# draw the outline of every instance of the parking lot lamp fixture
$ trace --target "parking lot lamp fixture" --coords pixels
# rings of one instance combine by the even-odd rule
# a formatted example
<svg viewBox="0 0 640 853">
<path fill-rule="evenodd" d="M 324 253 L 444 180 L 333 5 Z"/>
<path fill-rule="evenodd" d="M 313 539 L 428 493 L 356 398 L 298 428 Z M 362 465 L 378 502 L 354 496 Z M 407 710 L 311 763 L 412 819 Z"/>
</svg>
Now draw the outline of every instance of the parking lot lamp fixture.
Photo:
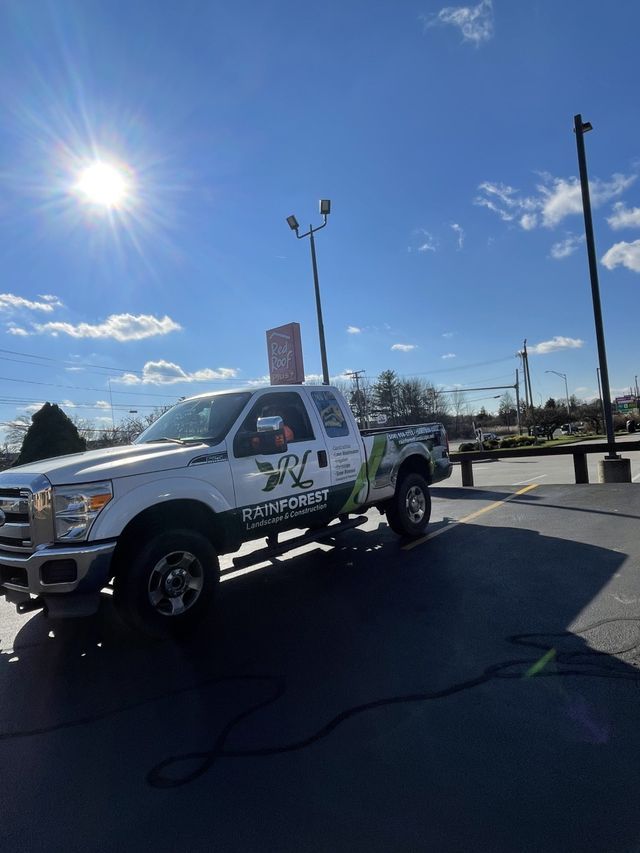
<svg viewBox="0 0 640 853">
<path fill-rule="evenodd" d="M 612 408 L 601 305 L 595 244 L 584 140 L 584 133 L 593 130 L 591 122 L 583 122 L 580 114 L 575 114 L 574 119 L 574 129 L 576 140 L 585 226 L 585 233 L 591 284 L 592 297 L 599 361 L 605 423 L 608 447 L 607 459 L 616 459 Z"/>
<path fill-rule="evenodd" d="M 567 376 L 565 373 L 560 372 L 553 370 L 546 370 L 545 373 L 551 373 L 559 376 L 564 379 L 565 387 L 566 401 L 567 411 L 569 415 L 571 414 L 570 407 L 570 403 L 568 391 Z"/>
<path fill-rule="evenodd" d="M 309 230 L 303 234 L 299 233 L 299 223 L 294 215 L 289 216 L 286 220 L 291 230 L 295 231 L 298 240 L 308 236 L 310 240 L 312 267 L 314 283 L 318 329 L 323 377 L 323 384 L 329 385 L 329 373 L 327 361 L 325 338 L 319 285 L 314 234 L 326 226 L 328 216 L 331 210 L 331 200 L 324 199 L 319 202 L 320 213 L 323 217 L 323 224 L 315 227 L 310 225 Z"/>
</svg>

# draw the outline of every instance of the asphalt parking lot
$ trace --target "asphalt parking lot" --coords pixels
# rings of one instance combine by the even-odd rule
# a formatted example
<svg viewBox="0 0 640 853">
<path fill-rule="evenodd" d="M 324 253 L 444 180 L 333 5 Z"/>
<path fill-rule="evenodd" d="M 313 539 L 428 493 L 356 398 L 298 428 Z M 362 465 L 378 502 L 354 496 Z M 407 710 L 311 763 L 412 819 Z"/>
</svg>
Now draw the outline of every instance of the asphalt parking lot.
<svg viewBox="0 0 640 853">
<path fill-rule="evenodd" d="M 401 544 L 374 510 L 363 527 L 346 533 L 335 547 L 310 545 L 270 565 L 239 571 L 224 559 L 218 618 L 183 643 L 145 643 L 127 632 L 114 616 L 108 594 L 98 619 L 55 624 L 38 614 L 21 618 L 5 603 L 0 604 L 0 759 L 2 781 L 2 851 L 113 850 L 334 851 L 638 851 L 640 819 L 635 803 L 640 777 L 640 633 L 640 489 L 635 485 L 574 486 L 530 484 L 461 490 L 452 484 L 433 488 L 434 519 L 425 541 Z"/>
</svg>

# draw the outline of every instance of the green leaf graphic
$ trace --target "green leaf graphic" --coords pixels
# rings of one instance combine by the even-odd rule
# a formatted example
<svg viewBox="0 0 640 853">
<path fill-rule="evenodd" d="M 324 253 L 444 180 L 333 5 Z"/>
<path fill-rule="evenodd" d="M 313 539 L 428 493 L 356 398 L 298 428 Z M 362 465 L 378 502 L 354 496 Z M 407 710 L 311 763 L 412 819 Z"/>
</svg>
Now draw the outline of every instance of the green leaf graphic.
<svg viewBox="0 0 640 853">
<path fill-rule="evenodd" d="M 274 471 L 273 466 L 268 462 L 262 462 L 256 459 L 255 461 L 259 471 L 262 473 L 270 473 Z"/>
<path fill-rule="evenodd" d="M 265 487 L 261 490 L 267 492 L 273 490 L 278 484 L 280 479 L 280 475 L 276 472 L 275 474 L 271 474 L 268 478 Z"/>
</svg>

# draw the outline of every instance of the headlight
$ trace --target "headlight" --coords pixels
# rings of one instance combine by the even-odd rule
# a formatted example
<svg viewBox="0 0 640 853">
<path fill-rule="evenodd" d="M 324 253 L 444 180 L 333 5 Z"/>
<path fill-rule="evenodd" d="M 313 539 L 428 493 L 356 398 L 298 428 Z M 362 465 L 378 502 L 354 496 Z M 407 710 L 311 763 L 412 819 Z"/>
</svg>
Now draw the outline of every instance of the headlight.
<svg viewBox="0 0 640 853">
<path fill-rule="evenodd" d="M 53 502 L 56 540 L 69 541 L 85 540 L 95 519 L 99 513 L 113 497 L 112 483 L 108 482 L 63 486 L 54 486 L 53 491 Z"/>
</svg>

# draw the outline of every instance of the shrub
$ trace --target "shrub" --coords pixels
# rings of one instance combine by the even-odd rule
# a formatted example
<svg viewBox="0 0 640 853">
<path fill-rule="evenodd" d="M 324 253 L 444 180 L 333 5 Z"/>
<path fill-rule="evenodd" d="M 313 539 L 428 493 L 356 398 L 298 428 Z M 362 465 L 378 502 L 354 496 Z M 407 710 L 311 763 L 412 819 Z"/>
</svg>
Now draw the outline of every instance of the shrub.
<svg viewBox="0 0 640 853">
<path fill-rule="evenodd" d="M 529 446 L 536 445 L 538 440 L 535 436 L 528 436 L 522 435 L 524 436 L 516 436 L 516 446 Z"/>
<path fill-rule="evenodd" d="M 537 441 L 536 437 L 523 435 L 522 436 L 516 435 L 507 436 L 501 440 L 500 445 L 501 448 L 511 448 L 536 445 Z"/>
<path fill-rule="evenodd" d="M 478 449 L 477 443 L 473 442 L 464 442 L 459 447 L 459 452 L 463 452 L 474 451 Z"/>
</svg>

